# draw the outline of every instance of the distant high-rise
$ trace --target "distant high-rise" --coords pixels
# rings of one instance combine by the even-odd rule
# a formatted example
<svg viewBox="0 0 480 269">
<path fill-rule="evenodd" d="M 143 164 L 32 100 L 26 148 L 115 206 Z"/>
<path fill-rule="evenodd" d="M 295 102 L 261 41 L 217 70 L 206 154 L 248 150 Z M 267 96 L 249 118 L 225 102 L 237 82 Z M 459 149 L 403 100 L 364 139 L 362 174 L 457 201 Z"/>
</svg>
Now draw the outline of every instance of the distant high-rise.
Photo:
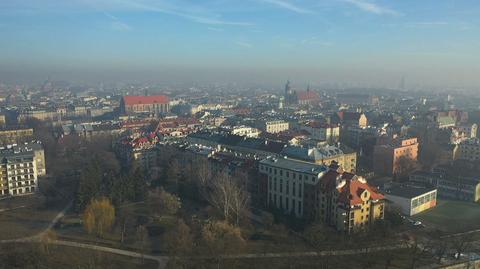
<svg viewBox="0 0 480 269">
<path fill-rule="evenodd" d="M 405 82 L 406 84 L 405 80 L 405 76 L 402 76 L 402 77 L 400 81 L 399 88 L 402 90 L 406 89 L 405 88 Z"/>
<path fill-rule="evenodd" d="M 290 82 L 288 79 L 287 82 L 285 86 L 285 92 L 284 96 L 285 98 L 285 102 L 286 104 L 290 104 L 291 102 L 292 91 L 291 87 Z"/>
</svg>

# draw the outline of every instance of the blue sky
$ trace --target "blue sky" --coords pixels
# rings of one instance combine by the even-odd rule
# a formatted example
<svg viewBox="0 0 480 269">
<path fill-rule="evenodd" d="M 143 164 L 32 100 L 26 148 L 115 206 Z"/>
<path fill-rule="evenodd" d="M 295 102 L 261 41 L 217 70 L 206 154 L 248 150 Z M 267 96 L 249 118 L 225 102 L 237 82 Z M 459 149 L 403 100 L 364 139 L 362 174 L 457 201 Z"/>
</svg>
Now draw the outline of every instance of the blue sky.
<svg viewBox="0 0 480 269">
<path fill-rule="evenodd" d="M 225 70 L 255 70 L 273 79 L 277 76 L 304 74 L 301 79 L 307 80 L 351 81 L 389 83 L 397 82 L 403 74 L 416 83 L 478 86 L 480 66 L 480 1 L 474 0 L 284 0 L 0 0 L 0 71 L 33 70 L 154 70 L 163 68 Z"/>
</svg>

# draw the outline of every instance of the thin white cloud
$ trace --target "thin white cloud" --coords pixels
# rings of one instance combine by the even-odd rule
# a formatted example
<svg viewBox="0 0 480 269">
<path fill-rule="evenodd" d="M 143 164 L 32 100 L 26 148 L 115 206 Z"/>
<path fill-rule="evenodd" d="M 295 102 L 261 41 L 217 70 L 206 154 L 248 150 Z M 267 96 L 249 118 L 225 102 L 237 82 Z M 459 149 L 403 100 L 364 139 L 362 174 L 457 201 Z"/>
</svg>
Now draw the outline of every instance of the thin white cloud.
<svg viewBox="0 0 480 269">
<path fill-rule="evenodd" d="M 124 32 L 132 30 L 132 27 L 129 25 L 123 22 L 115 16 L 107 12 L 103 12 L 103 13 L 106 17 L 110 19 L 110 26 L 112 29 L 112 30 Z"/>
<path fill-rule="evenodd" d="M 423 27 L 440 26 L 445 26 L 450 24 L 448 22 L 438 21 L 428 21 L 426 22 L 418 22 L 406 23 L 407 26 L 416 26 Z"/>
<path fill-rule="evenodd" d="M 325 47 L 330 47 L 334 45 L 332 42 L 321 40 L 317 37 L 312 37 L 308 38 L 301 40 L 301 44 L 306 45 L 313 45 Z"/>
<path fill-rule="evenodd" d="M 282 0 L 260 0 L 263 2 L 275 5 L 281 8 L 285 9 L 298 13 L 302 14 L 313 13 L 312 11 L 295 5 L 289 2 Z"/>
<path fill-rule="evenodd" d="M 220 25 L 243 26 L 251 26 L 254 24 L 247 22 L 241 22 L 224 20 L 216 16 L 205 16 L 193 14 L 184 11 L 180 8 L 173 8 L 171 7 L 167 8 L 163 8 L 152 5 L 146 4 L 140 2 L 129 0 L 122 0 L 118 2 L 131 7 L 142 10 L 153 12 L 161 13 L 175 16 L 183 18 L 197 23 L 211 25 Z"/>
<path fill-rule="evenodd" d="M 111 27 L 113 30 L 120 31 L 128 31 L 132 30 L 132 27 L 129 25 L 125 23 L 118 21 L 114 21 L 112 22 L 111 23 Z"/>
<path fill-rule="evenodd" d="M 110 25 L 113 30 L 118 31 L 128 31 L 132 30 L 132 27 L 129 25 L 123 22 L 115 16 L 109 13 L 105 12 L 102 13 L 111 20 L 111 21 Z"/>
<path fill-rule="evenodd" d="M 216 32 L 223 32 L 224 30 L 225 29 L 213 27 L 207 27 L 208 30 Z"/>
<path fill-rule="evenodd" d="M 241 47 L 248 48 L 252 48 L 253 46 L 253 44 L 243 41 L 236 41 L 235 44 Z"/>
<path fill-rule="evenodd" d="M 372 2 L 365 0 L 342 0 L 345 2 L 351 4 L 360 9 L 367 12 L 379 15 L 396 15 L 394 16 L 402 15 L 401 13 L 392 9 L 385 7 L 383 7 L 373 2 Z"/>
</svg>

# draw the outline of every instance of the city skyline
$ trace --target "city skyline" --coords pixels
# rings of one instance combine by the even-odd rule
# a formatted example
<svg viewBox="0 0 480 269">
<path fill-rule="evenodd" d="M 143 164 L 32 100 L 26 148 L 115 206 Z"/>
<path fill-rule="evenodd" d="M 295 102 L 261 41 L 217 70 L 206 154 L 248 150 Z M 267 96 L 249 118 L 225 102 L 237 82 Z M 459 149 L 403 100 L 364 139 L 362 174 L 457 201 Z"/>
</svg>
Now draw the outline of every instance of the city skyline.
<svg viewBox="0 0 480 269">
<path fill-rule="evenodd" d="M 7 1 L 0 2 L 0 33 L 5 41 L 0 43 L 0 80 L 43 79 L 50 75 L 58 79 L 97 80 L 115 80 L 119 78 L 127 80 L 176 80 L 278 83 L 288 78 L 298 81 L 309 81 L 313 83 L 355 83 L 361 85 L 396 87 L 404 76 L 408 85 L 478 88 L 480 80 L 476 74 L 480 69 L 478 48 L 480 44 L 477 13 L 480 7 L 475 1 L 381 1 L 354 0 L 296 1 L 290 0 L 204 1 L 200 4 L 193 1 L 110 0 L 104 1 L 77 0 L 73 1 Z"/>
</svg>

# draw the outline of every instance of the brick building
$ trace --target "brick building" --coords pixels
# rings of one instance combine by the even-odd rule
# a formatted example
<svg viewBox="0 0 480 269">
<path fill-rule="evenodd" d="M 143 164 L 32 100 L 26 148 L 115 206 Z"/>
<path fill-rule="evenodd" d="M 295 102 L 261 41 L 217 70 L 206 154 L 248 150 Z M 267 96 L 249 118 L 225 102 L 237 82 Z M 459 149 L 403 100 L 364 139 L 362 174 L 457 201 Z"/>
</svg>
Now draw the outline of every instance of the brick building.
<svg viewBox="0 0 480 269">
<path fill-rule="evenodd" d="M 159 95 L 155 96 L 125 96 L 121 99 L 120 106 L 121 113 L 123 114 L 132 115 L 130 114 L 145 113 L 154 114 L 167 113 L 170 111 L 169 98 L 164 95 Z"/>
</svg>

